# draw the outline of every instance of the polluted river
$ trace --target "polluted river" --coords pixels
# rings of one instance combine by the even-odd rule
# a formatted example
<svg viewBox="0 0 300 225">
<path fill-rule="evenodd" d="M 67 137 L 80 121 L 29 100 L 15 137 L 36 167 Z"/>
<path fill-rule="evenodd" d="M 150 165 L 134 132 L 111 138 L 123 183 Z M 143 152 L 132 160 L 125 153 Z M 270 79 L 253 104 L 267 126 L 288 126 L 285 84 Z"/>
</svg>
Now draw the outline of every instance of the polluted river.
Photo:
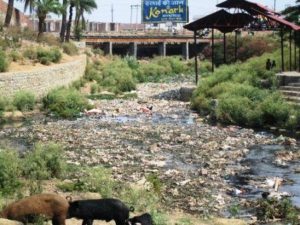
<svg viewBox="0 0 300 225">
<path fill-rule="evenodd" d="M 21 126 L 5 126 L 0 131 L 0 144 L 24 151 L 29 150 L 33 143 L 40 142 L 56 142 L 64 146 L 68 163 L 93 166 L 101 165 L 112 168 L 114 178 L 123 182 L 145 185 L 145 176 L 150 173 L 156 173 L 164 185 L 163 196 L 163 203 L 170 208 L 177 208 L 189 213 L 202 214 L 228 215 L 227 209 L 237 202 L 242 206 L 247 206 L 247 201 L 262 197 L 260 193 L 272 190 L 277 179 L 281 181 L 277 192 L 291 195 L 292 200 L 295 205 L 300 206 L 300 159 L 299 145 L 295 139 L 273 134 L 266 132 L 260 132 L 235 126 L 216 126 L 207 124 L 202 118 L 190 109 L 190 103 L 179 101 L 179 87 L 192 85 L 188 83 L 179 83 L 158 84 L 147 83 L 138 86 L 137 93 L 138 98 L 133 99 L 97 100 L 93 101 L 95 110 L 84 114 L 76 120 L 59 120 L 43 116 L 34 119 Z"/>
</svg>

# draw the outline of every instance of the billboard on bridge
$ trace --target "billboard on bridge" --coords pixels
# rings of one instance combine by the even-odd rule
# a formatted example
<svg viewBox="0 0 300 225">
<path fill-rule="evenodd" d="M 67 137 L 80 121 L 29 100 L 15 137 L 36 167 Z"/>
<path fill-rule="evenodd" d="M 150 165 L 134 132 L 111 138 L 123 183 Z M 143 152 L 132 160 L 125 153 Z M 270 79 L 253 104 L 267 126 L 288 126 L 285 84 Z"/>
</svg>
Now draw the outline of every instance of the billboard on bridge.
<svg viewBox="0 0 300 225">
<path fill-rule="evenodd" d="M 188 0 L 142 0 L 142 22 L 145 23 L 158 23 L 173 22 L 184 23 L 188 22 Z"/>
</svg>

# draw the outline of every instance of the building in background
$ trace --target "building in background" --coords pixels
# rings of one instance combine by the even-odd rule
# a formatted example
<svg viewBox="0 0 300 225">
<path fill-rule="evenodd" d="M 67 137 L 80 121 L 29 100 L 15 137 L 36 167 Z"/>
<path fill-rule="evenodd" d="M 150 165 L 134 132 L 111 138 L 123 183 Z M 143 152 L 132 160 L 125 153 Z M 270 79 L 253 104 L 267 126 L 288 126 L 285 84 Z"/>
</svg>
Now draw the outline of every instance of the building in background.
<svg viewBox="0 0 300 225">
<path fill-rule="evenodd" d="M 19 10 L 15 8 L 13 12 L 12 20 L 11 21 L 11 25 L 19 25 L 22 27 L 28 27 L 33 28 L 32 23 L 29 16 L 26 15 Z M 7 3 L 2 0 L 0 0 L 0 22 L 3 23 L 4 23 L 5 18 L 7 9 Z"/>
</svg>

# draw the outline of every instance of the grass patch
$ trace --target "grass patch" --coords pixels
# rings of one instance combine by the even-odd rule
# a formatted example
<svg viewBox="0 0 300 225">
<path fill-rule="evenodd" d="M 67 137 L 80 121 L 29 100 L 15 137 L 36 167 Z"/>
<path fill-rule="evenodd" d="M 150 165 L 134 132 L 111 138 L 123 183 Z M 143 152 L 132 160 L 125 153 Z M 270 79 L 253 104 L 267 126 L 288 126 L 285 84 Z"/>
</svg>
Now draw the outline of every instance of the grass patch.
<svg viewBox="0 0 300 225">
<path fill-rule="evenodd" d="M 34 94 L 28 91 L 20 91 L 16 93 L 13 99 L 13 104 L 18 110 L 23 111 L 28 111 L 33 110 L 35 105 L 36 99 Z"/>
<path fill-rule="evenodd" d="M 71 56 L 77 55 L 78 53 L 78 49 L 75 44 L 71 42 L 66 42 L 68 43 L 63 43 L 62 46 L 63 52 Z"/>
<path fill-rule="evenodd" d="M 89 107 L 87 100 L 78 90 L 72 88 L 68 89 L 62 88 L 58 88 L 60 89 L 55 89 L 50 92 L 47 96 L 43 98 L 43 108 L 58 117 L 69 118 L 74 118 L 79 116 L 81 111 L 82 112 Z"/>
<path fill-rule="evenodd" d="M 0 72 L 5 72 L 7 71 L 9 66 L 9 62 L 5 52 L 2 50 L 0 50 Z"/>
</svg>

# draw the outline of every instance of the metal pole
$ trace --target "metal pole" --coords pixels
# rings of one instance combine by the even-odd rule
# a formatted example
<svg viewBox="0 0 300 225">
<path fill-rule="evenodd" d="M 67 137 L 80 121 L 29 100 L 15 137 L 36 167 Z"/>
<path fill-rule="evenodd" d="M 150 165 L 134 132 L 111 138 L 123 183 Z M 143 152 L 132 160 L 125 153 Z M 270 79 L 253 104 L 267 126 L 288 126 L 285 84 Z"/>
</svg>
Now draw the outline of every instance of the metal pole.
<svg viewBox="0 0 300 225">
<path fill-rule="evenodd" d="M 295 30 L 294 32 L 294 69 L 296 72 L 297 68 L 297 34 Z"/>
<path fill-rule="evenodd" d="M 223 52 L 224 54 L 223 59 L 225 65 L 226 63 L 226 33 L 223 33 Z"/>
<path fill-rule="evenodd" d="M 290 30 L 289 41 L 289 70 L 292 71 L 292 30 Z"/>
<path fill-rule="evenodd" d="M 283 27 L 281 27 L 281 33 L 280 31 L 281 35 L 280 33 L 281 37 L 281 62 L 282 66 L 281 64 L 282 73 L 285 69 L 284 62 L 284 45 L 283 34 L 284 36 L 283 31 Z"/>
<path fill-rule="evenodd" d="M 195 76 L 196 86 L 198 83 L 198 59 L 197 44 L 197 31 L 194 31 L 194 40 L 195 48 L 194 46 L 195 58 Z"/>
<path fill-rule="evenodd" d="M 212 72 L 214 72 L 214 60 L 215 62 L 214 53 L 214 46 L 215 48 L 214 39 L 214 28 L 212 28 Z"/>
<path fill-rule="evenodd" d="M 235 62 L 237 62 L 237 29 L 235 32 Z"/>
</svg>

